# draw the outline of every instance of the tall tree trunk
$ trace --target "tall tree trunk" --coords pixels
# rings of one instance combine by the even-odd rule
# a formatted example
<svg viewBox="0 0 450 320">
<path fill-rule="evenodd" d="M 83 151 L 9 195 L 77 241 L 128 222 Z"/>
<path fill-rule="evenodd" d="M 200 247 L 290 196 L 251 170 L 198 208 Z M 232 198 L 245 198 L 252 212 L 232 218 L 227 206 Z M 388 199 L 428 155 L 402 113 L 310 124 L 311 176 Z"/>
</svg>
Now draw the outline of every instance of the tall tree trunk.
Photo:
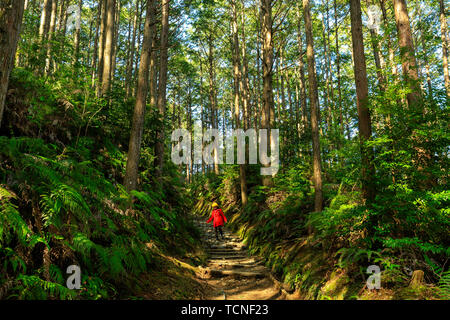
<svg viewBox="0 0 450 320">
<path fill-rule="evenodd" d="M 241 80 L 240 63 L 239 41 L 238 32 L 237 15 L 236 0 L 231 0 L 232 16 L 232 24 L 233 46 L 232 58 L 233 62 L 234 88 L 234 108 L 235 128 L 238 129 L 241 127 L 240 122 L 240 90 L 239 92 Z M 246 205 L 248 201 L 246 176 L 245 167 L 244 163 L 239 165 L 240 171 L 240 177 L 241 199 L 242 205 Z M 244 124 L 246 119 L 244 118 Z M 246 100 L 246 97 L 243 98 Z"/>
<path fill-rule="evenodd" d="M 192 126 L 193 128 L 192 119 L 192 94 L 191 89 L 192 85 L 190 81 L 190 79 L 188 82 L 188 86 L 187 91 L 188 89 L 187 106 L 187 128 L 190 134 L 192 134 Z M 193 149 L 191 146 L 191 152 L 189 155 L 189 162 L 187 165 L 187 182 L 190 183 L 192 182 L 193 172 Z"/>
<path fill-rule="evenodd" d="M 100 31 L 100 35 L 98 51 L 98 74 L 97 95 L 99 96 L 103 95 L 102 94 L 103 72 L 104 60 L 105 36 L 106 32 L 106 28 L 107 8 L 108 0 L 99 0 L 99 7 L 101 7 L 101 16 Z"/>
<path fill-rule="evenodd" d="M 367 146 L 367 141 L 371 139 L 371 120 L 368 105 L 368 83 L 364 49 L 361 14 L 361 7 L 360 0 L 350 0 L 351 26 L 352 42 L 353 46 L 354 72 L 356 89 L 359 132 L 362 163 L 362 189 L 364 199 L 368 202 L 373 201 L 375 196 L 375 187 L 373 180 L 375 172 L 373 164 L 373 152 L 372 148 Z"/>
<path fill-rule="evenodd" d="M 421 95 L 421 89 L 418 80 L 418 70 L 415 56 L 415 52 L 409 18 L 407 9 L 406 0 L 393 0 L 395 18 L 397 26 L 401 59 L 402 63 L 402 72 L 405 80 L 411 92 L 407 94 L 407 100 L 409 106 L 415 105 L 418 101 Z"/>
<path fill-rule="evenodd" d="M 166 107 L 166 92 L 167 78 L 168 56 L 168 47 L 169 25 L 169 0 L 161 0 L 162 8 L 162 17 L 160 57 L 160 69 L 159 76 L 158 95 L 157 104 L 160 117 L 164 119 Z M 157 166 L 157 175 L 161 176 L 163 172 L 164 156 L 164 126 L 162 126 L 157 134 L 156 152 Z"/>
<path fill-rule="evenodd" d="M 157 65 L 158 60 L 157 49 L 157 39 L 156 24 L 154 24 L 153 27 L 153 32 L 154 36 L 153 43 L 153 47 L 151 53 L 150 72 L 150 104 L 152 108 L 156 107 L 157 93 L 158 70 Z"/>
<path fill-rule="evenodd" d="M 78 23 L 76 26 L 74 41 L 74 64 L 77 64 L 79 60 L 80 50 L 80 28 L 78 28 Z M 82 0 L 78 0 L 78 6 L 81 14 L 82 6 Z M 52 0 L 55 1 L 57 0 Z"/>
<path fill-rule="evenodd" d="M 137 40 L 136 55 L 138 55 L 140 51 L 141 40 L 140 42 L 142 31 L 142 21 L 141 13 L 140 13 L 138 19 L 137 38 Z M 139 60 L 137 59 L 135 59 L 133 68 L 134 72 L 132 74 L 132 84 L 135 84 L 136 80 L 136 76 L 137 74 L 136 70 L 138 70 L 138 64 Z M 132 95 L 135 95 L 136 86 L 134 85 L 132 85 Z M 141 8 L 140 12 L 141 12 L 142 12 L 142 9 L 143 3 L 141 3 Z"/>
<path fill-rule="evenodd" d="M 45 64 L 47 48 L 46 42 L 48 38 L 51 16 L 52 0 L 44 0 L 41 14 L 39 32 L 39 41 L 41 46 L 38 50 L 39 59 L 45 63 L 41 64 L 38 64 L 35 73 L 37 75 L 42 74 L 43 71 L 45 71 Z"/>
<path fill-rule="evenodd" d="M 43 8 L 41 14 L 39 32 L 39 37 L 41 41 L 42 41 L 46 40 L 51 16 L 52 0 L 44 0 L 43 4 Z"/>
<path fill-rule="evenodd" d="M 93 89 L 95 88 L 95 84 L 96 70 L 98 62 L 98 53 L 100 34 L 100 23 L 102 15 L 101 9 L 101 5 L 102 1 L 98 1 L 97 11 L 96 32 L 94 39 L 94 43 L 93 56 L 91 66 L 91 88 Z"/>
<path fill-rule="evenodd" d="M 342 98 L 341 81 L 340 62 L 339 39 L 339 33 L 337 4 L 337 0 L 334 0 L 334 12 L 335 30 L 335 34 L 336 56 L 337 79 L 338 100 L 339 118 L 339 122 L 340 132 L 341 136 L 339 140 L 341 141 L 342 138 L 344 138 L 344 123 L 342 105 Z M 342 143 L 340 143 L 340 147 L 342 147 Z"/>
<path fill-rule="evenodd" d="M 117 3 L 117 9 L 115 10 L 114 27 L 113 39 L 112 54 L 112 60 L 111 64 L 112 64 L 110 77 L 113 82 L 116 68 L 116 62 L 119 38 L 120 22 L 121 3 L 119 0 Z"/>
<path fill-rule="evenodd" d="M 422 42 L 422 46 L 424 53 L 423 53 L 425 68 L 428 91 L 428 94 L 431 99 L 432 99 L 433 96 L 432 91 L 432 87 L 430 71 L 430 66 L 428 60 L 428 49 L 426 45 L 425 36 L 425 32 L 422 28 L 422 33 L 421 38 Z"/>
<path fill-rule="evenodd" d="M 200 98 L 200 110 L 201 132 L 203 135 L 205 125 L 204 114 L 205 105 L 204 101 L 203 86 L 203 62 L 201 58 L 199 59 L 200 75 L 200 88 L 199 92 Z M 203 175 L 205 172 L 205 165 L 204 161 L 201 161 L 201 171 Z"/>
<path fill-rule="evenodd" d="M 334 122 L 335 106 L 334 90 L 333 81 L 333 75 L 331 59 L 331 46 L 330 33 L 329 19 L 330 21 L 329 14 L 329 0 L 326 0 L 326 14 L 325 21 L 326 38 L 328 50 L 327 55 L 327 61 L 328 81 L 330 96 L 330 102 L 327 117 L 329 126 L 328 130 L 332 133 L 331 131 L 334 125 L 333 120 Z M 330 138 L 330 149 L 334 148 L 336 144 L 332 135 Z"/>
<path fill-rule="evenodd" d="M 311 115 L 311 122 L 310 120 L 313 149 L 313 179 L 315 191 L 315 203 L 314 210 L 317 212 L 322 211 L 323 205 L 322 175 L 321 162 L 321 155 L 319 135 L 319 107 L 317 83 L 315 68 L 314 43 L 309 0 L 303 0 L 303 11 L 305 23 L 305 28 L 307 47 L 308 74 L 309 84 L 309 91 Z"/>
<path fill-rule="evenodd" d="M 250 86 L 249 82 L 248 65 L 245 29 L 245 6 L 243 0 L 241 5 L 242 9 L 241 14 L 241 20 L 242 50 L 241 48 L 242 56 L 242 76 L 241 78 L 242 82 L 242 86 L 243 106 L 244 110 L 243 125 L 244 129 L 248 129 L 250 126 L 251 111 L 250 94 L 249 90 Z"/>
<path fill-rule="evenodd" d="M 61 0 L 61 2 L 59 8 L 57 22 L 57 27 L 56 29 L 59 34 L 62 30 L 64 18 L 64 14 L 66 9 L 68 0 Z"/>
<path fill-rule="evenodd" d="M 418 72 L 418 68 L 415 56 L 415 51 L 407 8 L 405 0 L 393 0 L 394 4 L 394 12 L 397 26 L 402 66 L 402 71 L 404 79 L 410 91 L 407 95 L 408 106 L 416 115 L 418 110 L 418 112 L 424 114 L 425 110 L 420 103 L 422 93 L 419 81 Z M 436 180 L 431 172 L 426 169 L 433 163 L 433 152 L 429 149 L 430 143 L 429 138 L 423 136 L 414 128 L 414 124 L 419 124 L 423 120 L 419 117 L 414 117 L 411 124 L 413 129 L 411 133 L 411 140 L 416 154 L 413 156 L 415 165 L 423 178 L 420 184 L 423 188 L 429 188 L 436 184 Z"/>
<path fill-rule="evenodd" d="M 308 124 L 307 103 L 306 98 L 306 86 L 304 70 L 304 65 L 303 58 L 304 54 L 303 49 L 303 45 L 301 29 L 301 12 L 300 5 L 301 4 L 297 3 L 298 8 L 297 9 L 297 16 L 298 20 L 297 27 L 297 40 L 299 55 L 299 68 L 298 66 L 300 96 L 299 98 L 301 107 L 301 129 L 302 129 L 301 133 L 304 134 L 309 127 Z"/>
<path fill-rule="evenodd" d="M 9 80 L 9 76 L 13 66 L 15 54 L 20 33 L 24 9 L 24 0 L 3 0 L 0 4 L 0 128 L 2 121 L 3 115 Z"/>
<path fill-rule="evenodd" d="M 64 37 L 66 35 L 67 27 L 68 12 L 67 11 L 68 7 L 70 4 L 70 0 L 67 0 L 65 4 L 65 7 L 63 12 L 62 27 L 61 32 L 61 36 Z"/>
<path fill-rule="evenodd" d="M 107 3 L 106 8 L 106 18 L 105 35 L 105 39 L 103 59 L 103 68 L 102 77 L 101 94 L 102 96 L 109 95 L 111 86 L 111 74 L 112 64 L 113 42 L 114 38 L 115 4 L 115 0 L 106 0 Z"/>
<path fill-rule="evenodd" d="M 103 70 L 101 90 L 101 96 L 109 95 L 111 87 L 111 75 L 112 59 L 114 35 L 114 28 L 115 6 L 115 0 L 106 0 L 107 3 L 106 8 L 106 14 L 105 37 L 105 46 L 103 52 Z"/>
<path fill-rule="evenodd" d="M 139 9 L 139 5 L 140 1 L 138 0 L 137 0 L 136 5 L 135 12 L 133 20 L 133 31 L 131 39 L 130 49 L 129 56 L 127 60 L 126 71 L 126 96 L 129 97 L 131 93 L 132 79 L 132 72 L 134 64 L 134 59 L 136 47 L 136 36 L 138 17 Z"/>
<path fill-rule="evenodd" d="M 158 70 L 157 66 L 158 58 L 157 50 L 158 46 L 157 42 L 158 38 L 157 30 L 157 26 L 156 21 L 152 26 L 153 42 L 152 40 L 153 45 L 151 50 L 150 73 L 150 104 L 152 108 L 155 108 L 157 103 L 157 88 L 158 74 Z"/>
<path fill-rule="evenodd" d="M 216 86 L 214 60 L 214 48 L 212 31 L 210 29 L 210 33 L 208 39 L 208 54 L 209 88 L 210 117 L 211 125 L 214 130 L 218 128 L 217 124 L 216 115 L 217 103 L 216 90 Z M 214 150 L 214 166 L 213 164 L 215 174 L 218 175 L 219 173 L 219 163 L 218 154 L 217 150 Z"/>
<path fill-rule="evenodd" d="M 448 55 L 449 48 L 448 47 L 449 42 L 447 34 L 448 30 L 447 26 L 447 22 L 445 12 L 444 0 L 439 0 L 440 8 L 440 19 L 441 33 L 441 37 L 443 56 L 443 63 L 444 77 L 445 85 L 447 96 L 450 100 L 450 78 L 449 74 Z"/>
<path fill-rule="evenodd" d="M 255 111 L 254 115 L 255 119 L 255 129 L 259 129 L 261 126 L 261 116 L 260 116 L 263 111 L 261 97 L 262 88 L 261 87 L 261 64 L 262 60 L 261 56 L 262 40 L 262 20 L 261 0 L 258 0 L 258 6 L 255 6 L 255 15 L 258 14 L 260 19 L 257 19 L 258 29 L 257 33 L 256 54 L 257 73 L 254 78 L 256 98 L 257 104 L 254 111 Z"/>
<path fill-rule="evenodd" d="M 144 125 L 146 102 L 149 84 L 149 76 L 150 54 L 152 46 L 153 35 L 152 34 L 152 24 L 154 23 L 155 13 L 155 4 L 156 0 L 147 0 L 146 16 L 144 30 L 144 35 L 139 67 L 136 99 L 130 136 L 125 178 L 124 179 L 124 185 L 127 191 L 135 190 L 137 188 L 138 170 L 141 144 Z"/>
<path fill-rule="evenodd" d="M 326 96 L 324 104 L 325 118 L 326 132 L 329 136 L 331 129 L 330 131 L 331 123 L 331 110 L 332 98 L 330 88 L 330 82 L 329 57 L 327 37 L 326 33 L 327 33 L 328 29 L 325 21 L 328 14 L 328 5 L 326 8 L 327 14 L 322 17 L 322 32 L 323 42 L 324 56 L 325 82 L 325 90 Z M 325 160 L 325 165 L 327 162 Z M 331 142 L 330 145 L 331 148 Z"/>
<path fill-rule="evenodd" d="M 281 100 L 280 117 L 279 119 L 284 122 L 285 122 L 286 118 L 286 112 L 287 108 L 286 101 L 285 82 L 284 67 L 285 69 L 284 60 L 284 47 L 283 49 L 284 44 L 281 44 L 279 51 L 279 71 L 278 76 L 280 80 L 280 91 L 279 89 Z"/>
<path fill-rule="evenodd" d="M 51 60 L 52 41 L 55 31 L 56 27 L 56 23 L 57 9 L 58 2 L 57 0 L 53 0 L 52 3 L 50 19 L 49 30 L 47 48 L 47 50 L 45 62 L 45 73 L 46 75 L 50 72 L 51 62 L 52 58 Z"/>
<path fill-rule="evenodd" d="M 273 126 L 275 118 L 274 111 L 274 105 L 272 81 L 273 75 L 273 50 L 272 27 L 272 0 L 261 0 L 261 17 L 262 21 L 261 25 L 262 29 L 262 45 L 263 57 L 262 61 L 263 69 L 262 67 L 263 75 L 263 99 L 261 129 L 267 129 L 269 138 L 269 142 L 267 150 L 271 150 L 271 147 L 274 142 L 271 138 L 272 137 L 270 130 Z M 263 186 L 271 186 L 273 183 L 272 176 L 268 175 L 264 175 L 262 179 Z"/>
<path fill-rule="evenodd" d="M 392 44 L 390 35 L 387 35 L 387 44 L 389 56 L 389 61 L 391 68 L 391 73 L 394 77 L 394 78 L 398 75 L 398 70 L 397 65 L 395 61 L 395 53 L 394 48 Z M 386 28 L 388 27 L 389 23 L 389 19 L 387 15 L 386 7 L 385 6 L 385 1 L 387 0 L 380 0 L 380 6 L 382 13 L 383 18 L 383 22 Z"/>
</svg>

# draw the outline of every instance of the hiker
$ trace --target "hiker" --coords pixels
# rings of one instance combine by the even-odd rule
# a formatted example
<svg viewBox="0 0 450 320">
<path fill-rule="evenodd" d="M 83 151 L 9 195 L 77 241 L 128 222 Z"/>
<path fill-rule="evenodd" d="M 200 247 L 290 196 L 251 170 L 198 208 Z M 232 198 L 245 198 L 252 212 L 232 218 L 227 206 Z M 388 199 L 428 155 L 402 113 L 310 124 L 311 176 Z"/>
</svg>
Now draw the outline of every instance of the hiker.
<svg viewBox="0 0 450 320">
<path fill-rule="evenodd" d="M 215 202 L 213 202 L 212 206 L 213 210 L 211 214 L 211 216 L 206 222 L 206 223 L 210 223 L 213 219 L 213 225 L 215 232 L 216 239 L 219 240 L 218 235 L 219 231 L 223 241 L 224 237 L 222 227 L 227 220 L 223 212 L 219 207 L 219 205 Z"/>
</svg>

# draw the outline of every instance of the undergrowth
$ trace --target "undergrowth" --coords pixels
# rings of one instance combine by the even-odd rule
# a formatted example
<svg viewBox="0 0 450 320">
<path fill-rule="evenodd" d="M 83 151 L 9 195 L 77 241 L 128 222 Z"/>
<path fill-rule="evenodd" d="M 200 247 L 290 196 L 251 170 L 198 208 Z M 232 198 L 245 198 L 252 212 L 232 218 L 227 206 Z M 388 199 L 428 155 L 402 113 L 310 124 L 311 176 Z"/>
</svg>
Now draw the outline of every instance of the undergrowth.
<svg viewBox="0 0 450 320">
<path fill-rule="evenodd" d="M 110 123 L 99 125 L 105 116 L 103 112 L 95 113 L 95 103 L 87 109 L 80 105 L 79 93 L 70 94 L 56 84 L 49 84 L 18 68 L 12 76 L 11 86 L 16 89 L 14 103 L 7 106 L 8 111 L 16 107 L 15 112 L 7 112 L 0 141 L 0 299 L 105 299 L 131 297 L 145 286 L 142 280 L 144 274 L 151 270 L 156 270 L 161 261 L 160 253 L 164 252 L 182 256 L 197 245 L 198 235 L 187 216 L 189 201 L 180 178 L 175 168 L 168 165 L 162 180 L 153 180 L 153 174 L 147 170 L 141 170 L 140 181 L 141 189 L 128 194 L 122 185 L 126 158 L 126 137 L 111 135 Z M 66 287 L 67 269 L 71 264 L 81 267 L 82 285 L 80 290 L 70 290 Z M 153 160 L 148 148 L 144 148 L 141 165 L 151 168 Z M 62 102 L 59 96 L 66 96 Z M 90 116 L 85 115 L 90 110 Z"/>
</svg>

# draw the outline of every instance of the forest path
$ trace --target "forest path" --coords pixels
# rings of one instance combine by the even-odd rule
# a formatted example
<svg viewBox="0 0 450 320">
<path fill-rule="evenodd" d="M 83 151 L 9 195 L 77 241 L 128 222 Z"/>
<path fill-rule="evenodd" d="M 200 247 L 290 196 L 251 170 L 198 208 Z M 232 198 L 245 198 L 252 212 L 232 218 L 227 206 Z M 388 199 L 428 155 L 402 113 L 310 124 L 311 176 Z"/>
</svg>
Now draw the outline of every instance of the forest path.
<svg viewBox="0 0 450 320">
<path fill-rule="evenodd" d="M 201 230 L 203 245 L 208 255 L 208 258 L 206 267 L 201 267 L 202 273 L 202 277 L 208 284 L 212 288 L 211 292 L 206 293 L 206 299 L 211 300 L 261 300 L 284 299 L 296 299 L 293 296 L 286 292 L 282 285 L 271 275 L 270 270 L 265 267 L 262 259 L 250 256 L 245 245 L 238 237 L 224 228 L 224 240 L 216 240 L 214 229 L 211 224 L 206 224 L 204 220 L 197 219 L 195 222 L 196 226 Z"/>
</svg>

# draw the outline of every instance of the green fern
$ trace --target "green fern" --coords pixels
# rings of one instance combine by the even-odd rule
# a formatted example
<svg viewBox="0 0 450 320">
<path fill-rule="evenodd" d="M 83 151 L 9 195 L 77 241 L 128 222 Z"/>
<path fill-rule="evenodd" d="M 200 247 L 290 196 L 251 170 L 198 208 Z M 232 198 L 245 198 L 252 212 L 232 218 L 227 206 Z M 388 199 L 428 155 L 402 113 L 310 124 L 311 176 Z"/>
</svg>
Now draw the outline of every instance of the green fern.
<svg viewBox="0 0 450 320">
<path fill-rule="evenodd" d="M 89 206 L 79 192 L 78 192 L 72 187 L 63 183 L 59 183 L 52 186 L 49 193 L 42 195 L 41 206 L 44 208 L 43 217 L 46 226 L 51 224 L 57 227 L 61 227 L 61 218 L 60 213 L 63 208 L 67 211 L 69 211 L 81 220 L 86 221 L 91 212 Z"/>
<path fill-rule="evenodd" d="M 32 233 L 28 226 L 21 216 L 17 209 L 16 205 L 12 203 L 12 199 L 17 198 L 14 194 L 2 187 L 0 187 L 0 244 L 8 242 L 11 238 L 14 233 L 23 244 L 30 239 Z"/>
<path fill-rule="evenodd" d="M 439 295 L 442 299 L 449 300 L 450 298 L 450 270 L 447 271 L 442 273 L 438 284 L 439 288 Z"/>
</svg>

